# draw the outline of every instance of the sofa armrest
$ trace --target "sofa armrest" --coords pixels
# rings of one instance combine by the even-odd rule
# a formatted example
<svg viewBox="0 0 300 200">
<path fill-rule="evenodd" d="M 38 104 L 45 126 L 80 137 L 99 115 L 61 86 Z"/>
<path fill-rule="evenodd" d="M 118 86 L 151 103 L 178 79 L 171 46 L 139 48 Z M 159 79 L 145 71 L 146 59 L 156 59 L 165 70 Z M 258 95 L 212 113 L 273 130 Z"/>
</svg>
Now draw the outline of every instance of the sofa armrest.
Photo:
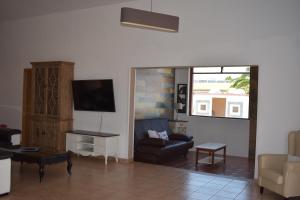
<svg viewBox="0 0 300 200">
<path fill-rule="evenodd" d="M 161 139 L 157 138 L 145 138 L 141 140 L 140 140 L 138 144 L 141 145 L 147 145 L 152 146 L 163 147 L 167 145 L 168 141 L 166 140 Z"/>
<path fill-rule="evenodd" d="M 300 187 L 299 183 L 300 177 L 300 161 L 290 161 L 285 163 L 283 171 L 284 181 L 283 195 L 286 197 L 300 196 Z"/>
<path fill-rule="evenodd" d="M 169 137 L 170 140 L 174 140 L 187 141 L 187 142 L 192 140 L 193 138 L 193 136 L 190 136 L 182 134 L 170 134 Z"/>
<path fill-rule="evenodd" d="M 284 166 L 284 164 L 287 160 L 287 155 L 281 154 L 263 154 L 258 156 L 258 169 L 259 167 L 258 173 L 260 170 L 261 169 L 265 169 L 263 168 L 272 169 L 278 171 L 282 171 Z"/>
</svg>

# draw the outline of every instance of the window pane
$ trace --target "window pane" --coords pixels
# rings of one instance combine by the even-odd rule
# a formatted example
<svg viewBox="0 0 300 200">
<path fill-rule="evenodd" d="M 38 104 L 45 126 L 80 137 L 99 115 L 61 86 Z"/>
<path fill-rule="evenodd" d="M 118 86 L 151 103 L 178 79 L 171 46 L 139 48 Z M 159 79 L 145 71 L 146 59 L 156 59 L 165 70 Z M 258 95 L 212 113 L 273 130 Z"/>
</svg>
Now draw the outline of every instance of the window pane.
<svg viewBox="0 0 300 200">
<path fill-rule="evenodd" d="M 194 73 L 220 73 L 221 71 L 221 67 L 194 67 L 193 70 Z"/>
<path fill-rule="evenodd" d="M 224 72 L 228 73 L 230 72 L 237 73 L 250 73 L 250 66 L 242 66 L 238 67 L 223 67 L 223 72 L 226 73 Z"/>
<path fill-rule="evenodd" d="M 192 97 L 192 115 L 210 116 L 219 117 L 242 118 L 248 118 L 249 98 L 250 74 L 193 74 Z"/>
</svg>

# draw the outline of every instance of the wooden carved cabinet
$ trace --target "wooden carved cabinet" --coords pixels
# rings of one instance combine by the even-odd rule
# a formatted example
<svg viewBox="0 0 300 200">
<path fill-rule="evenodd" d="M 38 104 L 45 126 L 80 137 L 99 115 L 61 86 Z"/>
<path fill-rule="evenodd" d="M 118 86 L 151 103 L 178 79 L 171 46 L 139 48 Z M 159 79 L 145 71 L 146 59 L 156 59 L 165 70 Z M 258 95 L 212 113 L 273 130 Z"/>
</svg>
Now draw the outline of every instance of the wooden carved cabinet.
<svg viewBox="0 0 300 200">
<path fill-rule="evenodd" d="M 32 100 L 31 121 L 29 139 L 29 145 L 34 146 L 39 146 L 44 149 L 53 150 L 65 150 L 65 132 L 72 130 L 72 117 L 73 113 L 72 98 L 72 87 L 71 82 L 74 76 L 74 63 L 58 61 L 54 61 L 52 62 L 32 62 Z"/>
</svg>

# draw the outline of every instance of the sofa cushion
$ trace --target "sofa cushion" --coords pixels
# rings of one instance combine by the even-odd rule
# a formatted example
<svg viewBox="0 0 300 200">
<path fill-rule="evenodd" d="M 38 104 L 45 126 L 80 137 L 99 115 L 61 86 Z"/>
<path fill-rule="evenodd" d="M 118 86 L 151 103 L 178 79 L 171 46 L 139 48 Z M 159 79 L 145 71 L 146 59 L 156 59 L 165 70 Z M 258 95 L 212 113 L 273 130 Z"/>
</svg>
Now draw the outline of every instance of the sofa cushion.
<svg viewBox="0 0 300 200">
<path fill-rule="evenodd" d="M 14 145 L 10 142 L 12 141 L 6 140 L 4 140 L 0 138 L 0 147 L 4 148 L 8 148 L 12 146 Z"/>
<path fill-rule="evenodd" d="M 176 140 L 187 141 L 191 141 L 193 138 L 193 136 L 184 135 L 182 134 L 170 134 L 169 137 L 171 140 Z"/>
<path fill-rule="evenodd" d="M 166 140 L 169 140 L 169 138 L 166 130 L 165 130 L 161 132 L 160 132 L 153 130 L 149 130 L 147 131 L 148 133 L 148 137 L 150 138 L 154 138 Z"/>
<path fill-rule="evenodd" d="M 159 139 L 160 137 L 157 131 L 153 130 L 149 130 L 147 131 L 148 133 L 148 137 L 151 138 L 155 138 Z"/>
<path fill-rule="evenodd" d="M 166 129 L 165 131 L 159 132 L 158 133 L 159 137 L 164 140 L 167 140 L 168 142 L 169 139 Z"/>
<path fill-rule="evenodd" d="M 262 169 L 261 172 L 260 171 L 262 177 L 267 179 L 271 181 L 276 183 L 277 184 L 283 184 L 283 175 L 280 173 L 274 170 L 268 169 Z"/>
<path fill-rule="evenodd" d="M 158 138 L 147 138 L 143 139 L 139 141 L 139 145 L 147 145 L 159 147 L 163 147 L 167 145 L 168 142 L 169 141 Z"/>
<path fill-rule="evenodd" d="M 300 162 L 300 156 L 288 155 L 288 161 L 295 162 Z"/>
<path fill-rule="evenodd" d="M 176 140 L 169 140 L 166 146 L 161 147 L 150 145 L 138 145 L 136 151 L 139 152 L 143 153 L 152 154 L 158 155 L 167 154 L 174 151 L 178 151 L 182 149 L 186 149 L 193 146 L 193 142 L 188 142 Z"/>
</svg>

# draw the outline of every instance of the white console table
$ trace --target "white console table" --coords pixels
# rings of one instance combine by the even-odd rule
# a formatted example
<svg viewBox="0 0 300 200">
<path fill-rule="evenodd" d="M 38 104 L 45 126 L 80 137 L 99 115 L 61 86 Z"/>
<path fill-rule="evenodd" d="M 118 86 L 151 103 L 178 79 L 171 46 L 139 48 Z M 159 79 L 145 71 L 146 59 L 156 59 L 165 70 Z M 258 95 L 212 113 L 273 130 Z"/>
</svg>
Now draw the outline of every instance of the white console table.
<svg viewBox="0 0 300 200">
<path fill-rule="evenodd" d="M 116 162 L 118 162 L 118 152 L 119 140 L 118 142 L 119 135 L 117 134 L 106 133 L 100 132 L 96 132 L 80 130 L 74 130 L 76 131 L 68 132 L 66 135 L 66 149 L 67 151 L 71 151 L 76 154 L 84 156 L 101 156 L 101 155 L 105 157 L 105 165 L 107 165 L 107 161 L 109 155 L 115 157 Z"/>
</svg>

